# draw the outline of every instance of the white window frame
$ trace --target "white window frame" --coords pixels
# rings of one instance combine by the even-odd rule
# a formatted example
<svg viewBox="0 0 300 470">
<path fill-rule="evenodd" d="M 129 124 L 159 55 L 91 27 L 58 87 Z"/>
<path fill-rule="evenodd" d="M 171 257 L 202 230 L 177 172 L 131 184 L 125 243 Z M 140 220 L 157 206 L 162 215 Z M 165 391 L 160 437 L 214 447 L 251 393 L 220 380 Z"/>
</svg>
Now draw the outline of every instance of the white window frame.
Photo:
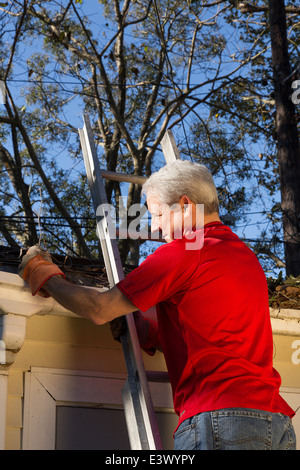
<svg viewBox="0 0 300 470">
<path fill-rule="evenodd" d="M 123 408 L 121 392 L 127 376 L 121 374 L 105 373 L 42 368 L 32 368 L 30 372 L 25 372 L 24 403 L 22 450 L 55 450 L 56 430 L 56 407 L 60 405 L 96 407 L 100 406 L 106 408 Z M 155 408 L 167 412 L 173 412 L 172 394 L 170 384 L 166 383 L 149 383 L 150 391 Z"/>
</svg>

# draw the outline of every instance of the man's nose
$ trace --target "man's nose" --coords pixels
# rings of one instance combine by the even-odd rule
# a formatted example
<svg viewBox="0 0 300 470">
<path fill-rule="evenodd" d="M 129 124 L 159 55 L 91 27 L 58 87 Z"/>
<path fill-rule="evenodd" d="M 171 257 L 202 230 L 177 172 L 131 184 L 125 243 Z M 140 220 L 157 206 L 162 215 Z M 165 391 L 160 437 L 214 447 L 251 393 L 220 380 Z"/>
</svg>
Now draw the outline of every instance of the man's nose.
<svg viewBox="0 0 300 470">
<path fill-rule="evenodd" d="M 153 233 L 159 230 L 159 226 L 158 226 L 157 222 L 151 221 L 151 233 Z"/>
<path fill-rule="evenodd" d="M 151 221 L 151 233 L 160 232 L 161 228 L 160 228 L 158 220 L 156 218 L 152 218 Z"/>
</svg>

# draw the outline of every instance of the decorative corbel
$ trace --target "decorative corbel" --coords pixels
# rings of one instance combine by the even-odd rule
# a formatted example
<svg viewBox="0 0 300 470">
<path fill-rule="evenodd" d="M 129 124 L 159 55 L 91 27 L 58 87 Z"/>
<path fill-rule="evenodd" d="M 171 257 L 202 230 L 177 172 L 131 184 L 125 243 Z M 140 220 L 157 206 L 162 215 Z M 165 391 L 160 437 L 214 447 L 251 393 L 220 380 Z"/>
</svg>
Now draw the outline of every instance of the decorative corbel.
<svg viewBox="0 0 300 470">
<path fill-rule="evenodd" d="M 16 355 L 19 351 L 24 343 L 26 331 L 26 317 L 20 315 L 10 314 L 2 314 L 0 317 L 0 450 L 4 450 L 5 448 L 6 424 L 8 383 L 8 379 L 9 367 L 13 364 Z"/>
<path fill-rule="evenodd" d="M 8 367 L 14 362 L 15 355 L 17 354 L 23 345 L 25 339 L 26 329 L 26 317 L 24 316 L 12 314 L 7 314 L 5 315 L 1 315 L 0 320 L 0 360 L 1 368 Z"/>
</svg>

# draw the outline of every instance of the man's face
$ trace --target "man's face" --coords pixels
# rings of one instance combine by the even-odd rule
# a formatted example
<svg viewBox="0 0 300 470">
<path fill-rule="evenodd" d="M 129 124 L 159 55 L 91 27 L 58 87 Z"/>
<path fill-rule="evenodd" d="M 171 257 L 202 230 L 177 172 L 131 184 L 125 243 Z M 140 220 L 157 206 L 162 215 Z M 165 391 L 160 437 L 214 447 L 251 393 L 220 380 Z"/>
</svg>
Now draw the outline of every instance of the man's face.
<svg viewBox="0 0 300 470">
<path fill-rule="evenodd" d="M 148 209 L 151 215 L 151 233 L 157 232 L 161 233 L 166 242 L 170 242 L 177 238 L 181 238 L 182 234 L 183 226 L 183 214 L 181 205 L 179 203 L 171 206 L 161 203 L 161 202 L 158 196 L 151 194 L 147 195 L 147 201 Z"/>
</svg>

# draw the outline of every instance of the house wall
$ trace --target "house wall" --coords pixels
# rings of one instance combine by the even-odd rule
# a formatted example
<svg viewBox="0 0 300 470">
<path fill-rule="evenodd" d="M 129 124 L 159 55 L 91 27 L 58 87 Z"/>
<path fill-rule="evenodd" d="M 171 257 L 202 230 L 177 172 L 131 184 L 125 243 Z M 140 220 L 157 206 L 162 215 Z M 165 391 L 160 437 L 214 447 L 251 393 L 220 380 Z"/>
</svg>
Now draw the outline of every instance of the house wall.
<svg viewBox="0 0 300 470">
<path fill-rule="evenodd" d="M 300 339 L 299 335 L 295 336 L 291 335 L 275 334 L 273 335 L 274 345 L 274 366 L 281 376 L 282 381 L 281 392 L 282 397 L 285 399 L 296 413 L 292 421 L 296 433 L 297 443 L 297 450 L 300 450 Z"/>
<path fill-rule="evenodd" d="M 273 355 L 274 357 L 274 366 L 280 374 L 282 379 L 282 387 L 294 388 L 300 390 L 300 336 L 284 335 L 277 335 L 273 335 L 274 351 Z"/>
<path fill-rule="evenodd" d="M 24 374 L 34 367 L 68 370 L 115 373 L 123 375 L 127 373 L 122 349 L 119 343 L 113 340 L 108 325 L 96 326 L 85 320 L 77 318 L 62 317 L 49 315 L 43 316 L 36 315 L 27 319 L 26 338 L 24 343 L 9 371 L 5 450 L 21 450 L 23 418 Z M 143 354 L 145 370 L 166 371 L 163 355 L 158 352 L 153 358 Z"/>
</svg>

